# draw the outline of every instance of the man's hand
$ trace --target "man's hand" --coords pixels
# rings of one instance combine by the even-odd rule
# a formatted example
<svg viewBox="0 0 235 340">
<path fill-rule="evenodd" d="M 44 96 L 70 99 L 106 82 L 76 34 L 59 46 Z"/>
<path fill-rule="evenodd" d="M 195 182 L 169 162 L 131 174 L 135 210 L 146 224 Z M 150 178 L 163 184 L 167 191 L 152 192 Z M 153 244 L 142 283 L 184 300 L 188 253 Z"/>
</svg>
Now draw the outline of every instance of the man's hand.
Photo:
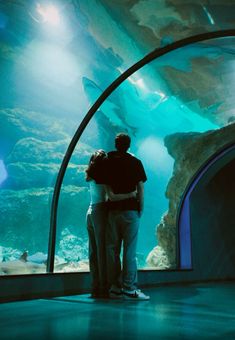
<svg viewBox="0 0 235 340">
<path fill-rule="evenodd" d="M 139 218 L 141 218 L 142 214 L 143 214 L 143 210 L 139 210 L 138 213 Z"/>
<path fill-rule="evenodd" d="M 141 180 L 137 185 L 137 198 L 139 202 L 139 217 L 141 217 L 143 212 L 144 204 L 144 184 Z"/>
</svg>

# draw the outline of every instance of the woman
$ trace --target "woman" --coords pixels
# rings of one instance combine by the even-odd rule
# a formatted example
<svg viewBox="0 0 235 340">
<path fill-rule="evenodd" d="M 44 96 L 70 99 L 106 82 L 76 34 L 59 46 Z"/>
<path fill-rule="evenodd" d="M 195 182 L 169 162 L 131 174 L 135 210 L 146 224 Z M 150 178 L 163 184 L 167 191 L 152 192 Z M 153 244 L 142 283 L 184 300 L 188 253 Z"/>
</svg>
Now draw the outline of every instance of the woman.
<svg viewBox="0 0 235 340">
<path fill-rule="evenodd" d="M 133 192 L 126 194 L 114 194 L 109 187 L 97 183 L 102 182 L 102 178 L 104 171 L 105 161 L 107 156 L 104 150 L 96 150 L 91 157 L 86 172 L 86 179 L 89 183 L 90 189 L 90 204 L 87 213 L 87 226 L 89 241 L 89 260 L 92 290 L 91 297 L 96 298 L 108 297 L 108 293 L 106 269 L 106 253 L 105 236 L 108 218 L 108 215 L 106 201 L 108 197 L 110 201 L 121 200 L 133 197 L 137 194 Z"/>
</svg>

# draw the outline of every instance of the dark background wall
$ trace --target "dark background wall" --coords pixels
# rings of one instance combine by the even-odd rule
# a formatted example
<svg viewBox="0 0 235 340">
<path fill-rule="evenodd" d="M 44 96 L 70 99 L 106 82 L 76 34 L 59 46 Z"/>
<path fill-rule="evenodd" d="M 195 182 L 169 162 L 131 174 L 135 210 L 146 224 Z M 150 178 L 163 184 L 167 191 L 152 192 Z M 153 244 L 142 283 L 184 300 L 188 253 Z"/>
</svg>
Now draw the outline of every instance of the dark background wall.
<svg viewBox="0 0 235 340">
<path fill-rule="evenodd" d="M 193 267 L 200 279 L 225 278 L 235 278 L 235 158 L 221 168 L 219 170 L 220 163 L 213 169 L 201 180 L 191 195 L 191 217 L 192 239 Z"/>
</svg>

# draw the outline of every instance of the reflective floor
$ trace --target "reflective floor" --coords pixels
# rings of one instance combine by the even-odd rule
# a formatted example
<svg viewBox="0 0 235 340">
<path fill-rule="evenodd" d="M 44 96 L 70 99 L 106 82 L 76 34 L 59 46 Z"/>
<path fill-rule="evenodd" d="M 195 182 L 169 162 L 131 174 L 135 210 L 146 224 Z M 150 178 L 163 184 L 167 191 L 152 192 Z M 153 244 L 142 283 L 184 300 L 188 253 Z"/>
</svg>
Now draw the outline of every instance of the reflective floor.
<svg viewBox="0 0 235 340">
<path fill-rule="evenodd" d="M 65 297 L 18 302 L 5 303 L 0 305 L 0 339 L 146 339 L 223 339 L 235 339 L 235 282 L 221 283 L 197 284 L 181 286 L 164 286 L 143 290 L 151 296 L 151 300 L 144 302 L 100 300 L 93 300 L 87 295 Z"/>
</svg>

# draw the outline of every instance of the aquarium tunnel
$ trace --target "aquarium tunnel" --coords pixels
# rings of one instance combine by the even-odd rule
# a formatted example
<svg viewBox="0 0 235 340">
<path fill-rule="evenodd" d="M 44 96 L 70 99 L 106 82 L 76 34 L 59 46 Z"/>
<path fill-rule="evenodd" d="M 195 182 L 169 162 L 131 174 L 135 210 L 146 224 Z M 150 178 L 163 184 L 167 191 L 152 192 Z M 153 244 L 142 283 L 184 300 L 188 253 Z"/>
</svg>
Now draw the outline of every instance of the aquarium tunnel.
<svg viewBox="0 0 235 340">
<path fill-rule="evenodd" d="M 128 133 L 131 138 L 130 152 L 142 161 L 147 175 L 145 186 L 145 209 L 140 221 L 137 255 L 140 285 L 206 280 L 234 279 L 235 254 L 233 245 L 235 220 L 233 205 L 235 176 L 235 104 L 234 100 L 235 78 L 235 8 L 234 1 L 187 1 L 111 1 L 106 0 L 42 1 L 19 0 L 12 2 L 0 1 L 0 207 L 0 279 L 3 289 L 2 299 L 37 296 L 50 296 L 89 291 L 88 237 L 86 225 L 86 215 L 90 198 L 89 187 L 85 179 L 85 171 L 91 155 L 97 149 L 114 150 L 114 137 L 120 132 Z"/>
</svg>

